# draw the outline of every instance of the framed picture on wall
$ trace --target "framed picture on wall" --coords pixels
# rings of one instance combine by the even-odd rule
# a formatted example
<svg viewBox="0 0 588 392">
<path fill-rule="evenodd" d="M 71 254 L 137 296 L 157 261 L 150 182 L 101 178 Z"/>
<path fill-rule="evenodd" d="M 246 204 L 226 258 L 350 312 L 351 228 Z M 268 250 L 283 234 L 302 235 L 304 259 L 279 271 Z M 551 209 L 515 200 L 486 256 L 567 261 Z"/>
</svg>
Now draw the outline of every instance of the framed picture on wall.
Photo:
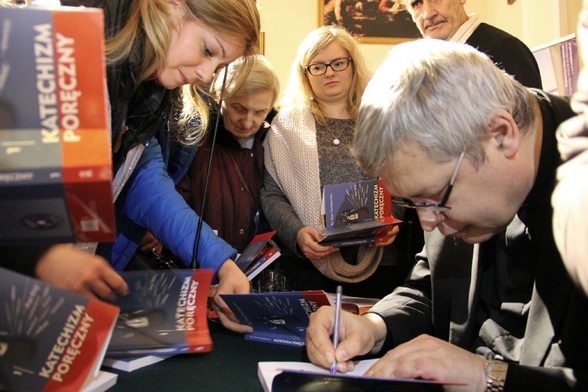
<svg viewBox="0 0 588 392">
<path fill-rule="evenodd" d="M 421 34 L 409 14 L 404 8 L 402 0 L 318 0 L 318 8 L 319 25 L 339 24 L 343 26 L 357 38 L 362 43 L 395 44 L 405 41 L 420 38 Z"/>
</svg>

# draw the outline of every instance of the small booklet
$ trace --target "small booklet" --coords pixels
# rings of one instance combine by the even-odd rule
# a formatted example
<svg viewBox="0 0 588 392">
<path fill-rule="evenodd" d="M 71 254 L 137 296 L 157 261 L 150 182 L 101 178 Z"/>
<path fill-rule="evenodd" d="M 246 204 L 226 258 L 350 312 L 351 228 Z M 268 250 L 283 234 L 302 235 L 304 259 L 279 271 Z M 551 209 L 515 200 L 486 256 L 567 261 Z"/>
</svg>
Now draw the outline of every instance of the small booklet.
<svg viewBox="0 0 588 392">
<path fill-rule="evenodd" d="M 381 179 L 329 185 L 324 185 L 323 198 L 323 208 L 325 228 L 322 232 L 326 237 L 319 244 L 339 247 L 384 242 L 388 240 L 388 232 L 392 226 L 402 222 L 392 217 L 392 210 L 391 195 L 385 188 Z"/>
<path fill-rule="evenodd" d="M 0 268 L 0 305 L 1 309 L 0 326 L 0 390 L 33 391 L 84 390 L 102 391 L 116 383 L 116 375 L 99 371 L 119 310 L 118 308 L 108 303 L 69 292 L 35 279 L 4 269 Z"/>
<path fill-rule="evenodd" d="M 276 231 L 270 231 L 272 232 L 262 233 L 255 236 L 250 243 L 238 257 L 235 262 L 239 268 L 243 271 L 250 281 L 258 275 L 263 270 L 275 261 L 281 254 L 279 249 L 275 243 L 271 240 Z"/>
<path fill-rule="evenodd" d="M 222 298 L 238 320 L 242 323 L 252 326 L 254 331 L 249 334 L 245 334 L 245 339 L 299 347 L 305 345 L 306 331 L 309 321 L 310 314 L 317 310 L 320 306 L 331 305 L 328 295 L 323 290 L 312 290 L 309 291 L 237 294 L 221 294 Z"/>
<path fill-rule="evenodd" d="M 120 307 L 120 312 L 107 353 L 108 358 L 123 358 L 153 355 L 157 356 L 208 352 L 212 350 L 212 342 L 208 326 L 207 313 L 208 294 L 213 273 L 210 269 L 181 269 L 171 270 L 122 271 L 121 275 L 129 287 L 129 294 L 118 298 L 114 304 Z"/>
<path fill-rule="evenodd" d="M 264 392 L 317 391 L 327 390 L 336 392 L 343 391 L 409 392 L 442 391 L 444 385 L 448 385 L 425 380 L 415 379 L 391 379 L 367 377 L 362 376 L 378 359 L 370 359 L 357 362 L 352 372 L 331 374 L 328 370 L 307 362 L 258 362 L 258 377 L 263 388 Z"/>
</svg>

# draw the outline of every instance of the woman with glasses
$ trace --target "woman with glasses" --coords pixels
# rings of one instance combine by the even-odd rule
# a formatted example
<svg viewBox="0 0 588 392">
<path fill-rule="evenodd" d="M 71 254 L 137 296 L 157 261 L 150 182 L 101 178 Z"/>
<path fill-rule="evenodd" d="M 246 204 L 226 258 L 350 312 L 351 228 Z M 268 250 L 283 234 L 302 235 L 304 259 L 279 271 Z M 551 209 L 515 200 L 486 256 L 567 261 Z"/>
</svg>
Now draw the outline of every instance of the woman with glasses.
<svg viewBox="0 0 588 392">
<path fill-rule="evenodd" d="M 394 266 L 394 247 L 389 246 L 394 240 L 399 229 L 389 232 L 388 241 L 378 246 L 355 246 L 338 248 L 320 245 L 322 190 L 324 185 L 373 179 L 364 174 L 357 166 L 350 152 L 354 134 L 355 121 L 362 94 L 370 76 L 356 40 L 343 28 L 336 26 L 323 26 L 310 33 L 301 44 L 291 70 L 290 80 L 281 103 L 280 112 L 274 119 L 265 142 L 265 157 L 266 173 L 261 195 L 262 208 L 270 226 L 277 231 L 277 237 L 281 244 L 282 255 L 277 266 L 284 270 L 290 288 L 297 290 L 320 289 L 334 292 L 337 284 L 343 283 L 343 290 L 347 295 L 382 297 L 405 278 L 407 270 Z"/>
</svg>

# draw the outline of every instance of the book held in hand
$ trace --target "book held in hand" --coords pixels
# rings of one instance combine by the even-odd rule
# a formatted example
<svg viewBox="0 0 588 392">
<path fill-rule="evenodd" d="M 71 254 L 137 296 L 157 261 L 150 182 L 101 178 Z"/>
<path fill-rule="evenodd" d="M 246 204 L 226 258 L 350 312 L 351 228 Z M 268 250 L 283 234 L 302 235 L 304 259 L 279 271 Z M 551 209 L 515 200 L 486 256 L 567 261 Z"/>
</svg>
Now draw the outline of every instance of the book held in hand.
<svg viewBox="0 0 588 392">
<path fill-rule="evenodd" d="M 0 245 L 10 245 L 65 242 L 111 242 L 116 239 L 112 185 L 111 136 L 108 109 L 104 47 L 104 17 L 102 9 L 87 7 L 31 7 L 3 7 L 0 23 L 0 154 Z"/>
<path fill-rule="evenodd" d="M 120 358 L 153 355 L 170 355 L 208 352 L 212 350 L 212 342 L 208 326 L 207 313 L 208 294 L 214 271 L 207 269 L 180 269 L 170 270 L 122 271 L 121 275 L 129 287 L 129 294 L 116 300 L 114 304 L 120 307 L 120 314 L 116 323 L 111 341 L 106 355 L 110 358 Z"/>
<path fill-rule="evenodd" d="M 321 290 L 262 293 L 236 294 L 221 294 L 222 298 L 238 320 L 242 323 L 253 327 L 253 332 L 245 335 L 244 339 L 299 347 L 305 345 L 306 331 L 309 321 L 310 314 L 317 310 L 320 306 L 331 305 L 329 298 L 325 292 Z"/>
<path fill-rule="evenodd" d="M 323 198 L 323 206 L 325 229 L 321 232 L 326 236 L 320 243 L 321 245 L 338 247 L 370 244 L 388 241 L 388 231 L 395 225 L 402 222 L 392 217 L 392 208 L 391 195 L 385 188 L 381 179 L 328 185 L 324 185 Z"/>
<path fill-rule="evenodd" d="M 270 231 L 270 232 L 258 234 L 252 239 L 250 243 L 239 256 L 235 261 L 238 267 L 243 271 L 250 281 L 258 275 L 262 271 L 276 260 L 280 255 L 280 251 L 276 244 L 271 239 L 275 232 L 276 231 Z"/>
<path fill-rule="evenodd" d="M 76 391 L 83 390 L 90 386 L 92 390 L 104 390 L 116 382 L 116 375 L 99 371 L 119 310 L 114 306 L 108 303 L 69 292 L 35 279 L 0 268 L 0 304 L 2 316 L 0 320 L 0 390 L 21 391 L 60 391 L 67 390 Z"/>
</svg>

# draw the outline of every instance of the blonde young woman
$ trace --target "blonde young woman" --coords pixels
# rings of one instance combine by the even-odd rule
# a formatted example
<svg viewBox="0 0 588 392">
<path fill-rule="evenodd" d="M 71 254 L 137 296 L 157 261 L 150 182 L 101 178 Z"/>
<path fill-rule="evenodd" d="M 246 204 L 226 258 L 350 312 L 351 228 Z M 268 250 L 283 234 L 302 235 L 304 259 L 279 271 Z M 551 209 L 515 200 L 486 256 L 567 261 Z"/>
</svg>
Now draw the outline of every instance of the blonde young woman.
<svg viewBox="0 0 588 392">
<path fill-rule="evenodd" d="M 200 90 L 211 81 L 215 72 L 241 56 L 256 53 L 259 39 L 260 19 L 254 1 L 233 0 L 63 0 L 62 5 L 80 5 L 103 8 L 105 15 L 107 76 L 111 121 L 115 198 L 118 237 L 114 244 L 99 244 L 97 251 L 117 270 L 122 270 L 138 248 L 146 230 L 150 231 L 188 265 L 195 259 L 199 268 L 213 268 L 219 293 L 244 293 L 249 291 L 249 282 L 232 260 L 237 252 L 205 225 L 197 237 L 198 217 L 175 190 L 174 183 L 168 174 L 164 157 L 169 158 L 169 141 L 178 140 L 185 144 L 194 144 L 202 138 L 207 121 L 207 109 Z M 103 272 L 91 282 L 83 281 L 89 291 L 104 299 L 122 293 L 127 288 L 109 274 Z M 251 329 L 231 321 L 219 311 L 222 323 L 229 328 L 244 332 Z M 52 253 L 39 250 L 26 258 L 25 262 L 35 262 Z M 173 160 L 169 163 L 179 171 L 184 170 L 186 160 Z M 195 118 L 201 121 L 203 127 L 186 127 L 187 122 Z M 224 304 L 217 294 L 215 301 L 219 308 L 224 308 Z M 76 264 L 75 257 L 68 257 L 68 263 Z M 195 256 L 195 239 L 199 239 Z"/>
<path fill-rule="evenodd" d="M 390 232 L 388 241 L 380 246 L 357 246 L 341 248 L 320 246 L 322 185 L 371 179 L 359 169 L 350 153 L 358 107 L 365 87 L 370 76 L 356 40 L 343 28 L 336 26 L 323 26 L 310 33 L 301 44 L 294 62 L 279 114 L 275 117 L 265 142 L 265 157 L 266 173 L 261 195 L 262 208 L 270 226 L 277 231 L 278 238 L 282 243 L 282 255 L 277 265 L 285 271 L 290 288 L 298 290 L 321 288 L 332 292 L 337 284 L 343 283 L 345 294 L 380 297 L 386 294 L 405 277 L 406 271 L 398 272 L 391 244 L 398 232 L 397 228 Z"/>
</svg>

